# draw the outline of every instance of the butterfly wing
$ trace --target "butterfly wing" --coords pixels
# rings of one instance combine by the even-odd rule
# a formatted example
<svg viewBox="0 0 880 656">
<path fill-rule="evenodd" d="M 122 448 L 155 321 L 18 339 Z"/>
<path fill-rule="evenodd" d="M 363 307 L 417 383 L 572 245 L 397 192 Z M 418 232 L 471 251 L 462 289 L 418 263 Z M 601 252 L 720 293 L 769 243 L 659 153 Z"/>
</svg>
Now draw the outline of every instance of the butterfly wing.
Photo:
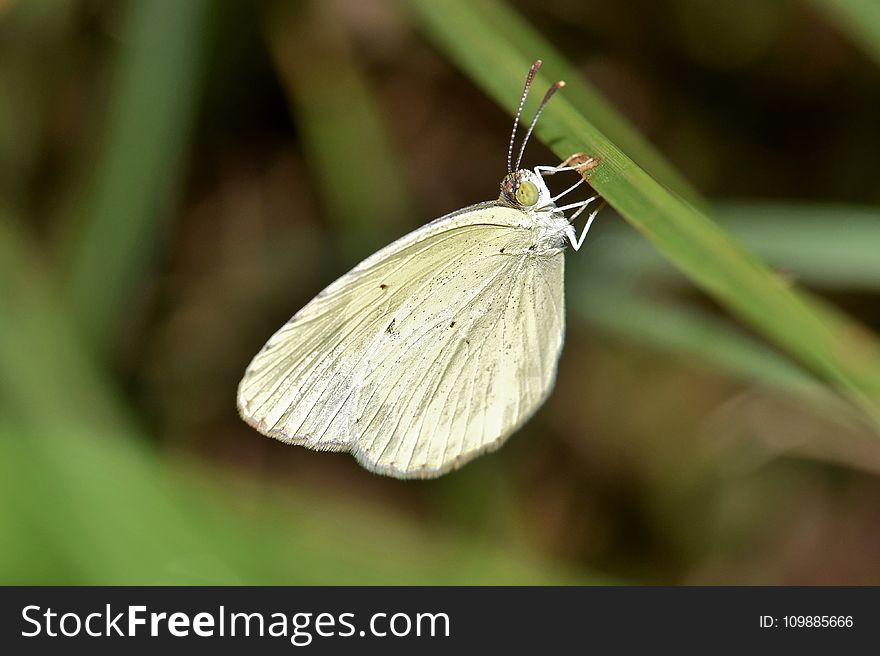
<svg viewBox="0 0 880 656">
<path fill-rule="evenodd" d="M 562 252 L 539 256 L 528 249 L 535 243 L 532 231 L 522 226 L 522 212 L 488 202 L 457 212 L 424 226 L 373 255 L 325 289 L 280 329 L 251 362 L 239 387 L 238 404 L 242 417 L 259 431 L 286 442 L 323 450 L 350 451 L 367 469 L 402 478 L 437 476 L 499 445 L 538 408 L 552 389 L 564 328 Z"/>
</svg>

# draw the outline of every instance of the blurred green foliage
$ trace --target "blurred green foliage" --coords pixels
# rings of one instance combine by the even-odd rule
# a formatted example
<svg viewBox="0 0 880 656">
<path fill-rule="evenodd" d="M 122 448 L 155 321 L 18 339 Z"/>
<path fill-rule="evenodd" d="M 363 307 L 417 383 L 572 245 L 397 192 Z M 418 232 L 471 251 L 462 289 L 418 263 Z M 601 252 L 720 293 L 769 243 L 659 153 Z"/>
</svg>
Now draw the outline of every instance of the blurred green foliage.
<svg viewBox="0 0 880 656">
<path fill-rule="evenodd" d="M 828 19 L 838 23 L 843 33 L 849 36 L 869 55 L 880 63 L 880 5 L 872 0 L 812 0 L 815 4 L 817 9 L 823 12 Z"/>
<path fill-rule="evenodd" d="M 876 180 L 879 18 L 867 2 L 666 0 L 657 3 L 556 0 L 500 2 L 341 0 L 286 3 L 0 1 L 0 495 L 0 580 L 5 583 L 603 583 L 879 583 L 880 441 L 867 416 L 877 402 L 876 330 L 880 323 L 880 201 Z M 563 76 L 570 84 L 550 106 L 538 133 L 557 155 L 586 148 L 606 159 L 593 182 L 628 223 L 605 211 L 580 254 L 568 256 L 569 329 L 556 391 L 545 408 L 503 449 L 435 482 L 402 482 L 371 475 L 345 456 L 286 447 L 253 433 L 234 413 L 234 389 L 246 363 L 272 331 L 326 284 L 378 246 L 436 216 L 495 195 L 503 167 L 510 116 L 529 60 L 543 57 L 545 80 Z M 526 155 L 530 165 L 555 159 L 536 141 Z M 478 85 L 461 78 L 448 61 L 460 65 Z"/>
</svg>

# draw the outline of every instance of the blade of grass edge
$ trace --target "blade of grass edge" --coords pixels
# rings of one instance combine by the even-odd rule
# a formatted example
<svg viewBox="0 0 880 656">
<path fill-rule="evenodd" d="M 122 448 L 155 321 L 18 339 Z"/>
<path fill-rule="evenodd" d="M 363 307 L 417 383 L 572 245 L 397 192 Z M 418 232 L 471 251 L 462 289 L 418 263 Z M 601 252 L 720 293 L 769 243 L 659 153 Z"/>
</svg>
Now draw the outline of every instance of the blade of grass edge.
<svg viewBox="0 0 880 656">
<path fill-rule="evenodd" d="M 800 401 L 807 412 L 816 412 L 847 425 L 857 424 L 856 409 L 788 359 L 739 331 L 732 325 L 703 311 L 675 301 L 644 298 L 620 283 L 592 278 L 573 291 L 571 306 L 576 317 L 614 336 L 713 367 L 736 380 L 765 387 Z"/>
<path fill-rule="evenodd" d="M 833 23 L 871 58 L 880 65 L 880 4 L 875 0 L 808 0 L 810 4 Z"/>
<path fill-rule="evenodd" d="M 880 287 L 880 258 L 877 253 L 880 242 L 880 208 L 863 206 L 783 203 L 723 202 L 714 205 L 713 211 L 720 224 L 749 249 L 785 276 L 821 289 L 860 290 L 874 290 Z M 644 240 L 626 224 L 603 227 L 588 259 L 599 268 L 618 272 L 625 276 L 637 275 L 647 280 L 675 284 L 688 284 L 686 280 Z"/>
<path fill-rule="evenodd" d="M 145 267 L 156 238 L 158 216 L 171 198 L 197 101 L 207 19 L 210 6 L 205 0 L 178 2 L 174 0 L 138 1 L 130 4 L 110 95 L 106 133 L 101 154 L 78 217 L 82 222 L 68 229 L 61 248 L 69 270 L 66 297 L 88 342 L 99 352 L 113 329 L 134 279 Z"/>
<path fill-rule="evenodd" d="M 389 237 L 404 231 L 412 206 L 406 182 L 406 174 L 387 135 L 381 111 L 351 43 L 351 36 L 329 10 L 329 5 L 311 3 L 300 7 L 289 5 L 274 6 L 264 16 L 264 29 L 274 64 L 291 109 L 302 133 L 307 156 L 306 161 L 318 183 L 323 203 L 336 227 L 333 238 L 339 240 L 347 258 L 354 261 L 386 244 Z M 369 155 L 369 166 L 359 166 L 357 175 L 341 175 L 340 169 L 350 165 L 346 160 L 351 153 L 364 153 Z M 309 55 L 318 50 L 323 54 L 319 59 Z M 302 15 L 305 10 L 313 14 L 307 19 Z"/>
</svg>

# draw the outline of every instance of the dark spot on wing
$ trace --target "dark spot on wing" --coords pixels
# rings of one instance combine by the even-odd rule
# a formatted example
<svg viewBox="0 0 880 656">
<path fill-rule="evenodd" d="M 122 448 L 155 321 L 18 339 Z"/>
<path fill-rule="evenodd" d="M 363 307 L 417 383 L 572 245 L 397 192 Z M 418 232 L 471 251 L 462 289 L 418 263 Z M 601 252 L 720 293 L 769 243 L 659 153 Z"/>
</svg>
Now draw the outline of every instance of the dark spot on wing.
<svg viewBox="0 0 880 656">
<path fill-rule="evenodd" d="M 395 319 L 392 319 L 390 323 L 387 327 L 385 331 L 388 334 L 392 334 L 394 330 L 395 323 Z"/>
<path fill-rule="evenodd" d="M 502 247 L 499 251 L 499 253 L 503 253 L 505 252 L 505 248 Z"/>
<path fill-rule="evenodd" d="M 387 289 L 388 285 L 383 283 L 379 285 L 379 288 L 383 290 Z"/>
<path fill-rule="evenodd" d="M 456 322 L 455 321 L 451 321 L 451 322 L 449 326 L 450 328 L 455 326 Z"/>
</svg>

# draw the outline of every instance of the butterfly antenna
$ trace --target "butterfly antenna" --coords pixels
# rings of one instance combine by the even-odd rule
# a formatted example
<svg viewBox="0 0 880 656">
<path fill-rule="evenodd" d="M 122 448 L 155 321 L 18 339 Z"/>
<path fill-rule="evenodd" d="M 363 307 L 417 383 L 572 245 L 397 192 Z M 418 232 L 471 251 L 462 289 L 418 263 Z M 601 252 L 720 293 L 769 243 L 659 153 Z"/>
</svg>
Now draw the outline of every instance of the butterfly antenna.
<svg viewBox="0 0 880 656">
<path fill-rule="evenodd" d="M 519 123 L 524 106 L 532 84 L 538 70 L 542 64 L 541 60 L 536 60 L 532 65 L 527 76 L 519 105 L 514 121 L 507 156 L 507 168 L 508 174 L 513 173 L 512 162 L 512 157 L 515 139 Z"/>
<path fill-rule="evenodd" d="M 514 168 L 518 169 L 520 165 L 526 146 L 537 122 L 549 100 L 557 91 L 565 86 L 565 82 L 560 80 L 553 84 L 546 93 L 531 123 L 523 140 Z"/>
</svg>

